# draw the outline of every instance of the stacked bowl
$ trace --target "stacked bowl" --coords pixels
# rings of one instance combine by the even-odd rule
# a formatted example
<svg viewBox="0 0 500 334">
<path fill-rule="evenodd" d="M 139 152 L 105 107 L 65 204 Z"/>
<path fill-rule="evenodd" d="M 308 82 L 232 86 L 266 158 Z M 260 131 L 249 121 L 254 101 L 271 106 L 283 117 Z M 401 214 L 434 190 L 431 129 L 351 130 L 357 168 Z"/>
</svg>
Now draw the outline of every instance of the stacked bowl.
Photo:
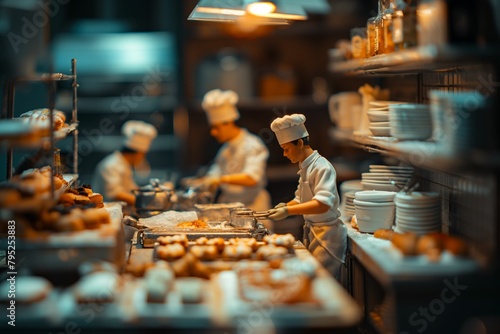
<svg viewBox="0 0 500 334">
<path fill-rule="evenodd" d="M 390 135 L 401 140 L 425 140 L 432 136 L 432 124 L 429 106 L 424 104 L 395 104 L 389 106 Z"/>
<path fill-rule="evenodd" d="M 425 234 L 435 232 L 439 232 L 441 229 L 441 201 L 440 194 L 436 192 L 422 192 L 404 193 L 402 192 L 395 195 L 396 215 L 396 233 L 412 232 L 418 234 Z"/>
<path fill-rule="evenodd" d="M 361 183 L 364 190 L 397 191 L 411 180 L 414 171 L 413 167 L 403 166 L 375 165 L 371 165 L 368 173 L 362 173 L 362 179 Z M 390 182 L 394 180 L 395 186 Z"/>
<path fill-rule="evenodd" d="M 375 136 L 390 136 L 390 131 L 389 106 L 400 103 L 395 101 L 372 101 L 368 103 L 370 107 L 367 112 L 368 118 L 370 122 L 369 127 L 371 133 Z"/>
<path fill-rule="evenodd" d="M 397 192 L 379 191 L 361 191 L 355 193 L 354 205 L 358 228 L 362 232 L 372 233 L 379 229 L 391 229 L 394 221 L 394 198 Z"/>
</svg>

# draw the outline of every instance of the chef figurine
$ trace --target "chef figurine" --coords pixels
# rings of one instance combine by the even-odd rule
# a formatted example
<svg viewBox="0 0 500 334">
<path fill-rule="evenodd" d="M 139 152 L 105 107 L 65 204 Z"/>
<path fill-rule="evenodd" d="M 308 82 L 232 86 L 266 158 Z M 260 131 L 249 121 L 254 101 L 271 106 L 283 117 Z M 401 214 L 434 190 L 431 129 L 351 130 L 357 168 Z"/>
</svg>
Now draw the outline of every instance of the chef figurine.
<svg viewBox="0 0 500 334">
<path fill-rule="evenodd" d="M 92 183 L 93 190 L 102 194 L 106 201 L 123 201 L 132 207 L 135 203 L 135 196 L 132 192 L 133 189 L 138 189 L 138 185 L 134 182 L 134 169 L 145 161 L 145 157 L 150 147 L 152 141 L 157 135 L 157 129 L 152 125 L 142 121 L 132 120 L 125 123 L 122 127 L 122 132 L 125 137 L 125 141 L 121 150 L 113 153 L 104 158 L 97 166 L 94 175 Z"/>
<path fill-rule="evenodd" d="M 202 106 L 206 113 L 210 129 L 210 133 L 218 142 L 223 144 L 216 155 L 215 162 L 211 165 L 203 182 L 207 185 L 220 186 L 221 193 L 217 201 L 221 203 L 241 202 L 247 207 L 257 211 L 267 210 L 271 205 L 270 196 L 266 189 L 266 167 L 269 151 L 261 139 L 247 130 L 236 125 L 235 121 L 239 119 L 240 115 L 236 106 L 238 99 L 237 93 L 230 90 L 222 91 L 217 88 L 206 93 L 202 102 Z"/>
<path fill-rule="evenodd" d="M 303 215 L 305 221 L 303 242 L 307 248 L 323 266 L 335 277 L 339 280 L 341 263 L 344 263 L 347 239 L 347 230 L 340 218 L 339 203 L 339 197 L 336 185 L 336 171 L 329 161 L 309 146 L 309 135 L 304 124 L 307 117 L 301 114 L 292 114 L 274 120 L 270 126 L 276 136 L 285 156 L 293 163 L 299 163 L 299 182 L 294 199 L 287 203 L 280 203 L 275 208 L 268 211 L 272 220 L 281 220 L 291 215 Z"/>
</svg>

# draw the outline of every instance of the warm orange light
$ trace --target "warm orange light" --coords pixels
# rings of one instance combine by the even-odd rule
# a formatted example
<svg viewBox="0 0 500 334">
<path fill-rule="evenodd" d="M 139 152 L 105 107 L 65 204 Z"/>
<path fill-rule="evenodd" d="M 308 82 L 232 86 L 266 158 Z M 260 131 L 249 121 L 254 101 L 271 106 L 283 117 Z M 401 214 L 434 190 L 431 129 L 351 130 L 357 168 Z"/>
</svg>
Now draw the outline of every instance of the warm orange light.
<svg viewBox="0 0 500 334">
<path fill-rule="evenodd" d="M 276 10 L 276 6 L 274 3 L 266 1 L 256 1 L 258 2 L 253 2 L 248 4 L 246 7 L 246 11 L 251 14 L 258 16 L 264 16 L 268 15 Z"/>
</svg>

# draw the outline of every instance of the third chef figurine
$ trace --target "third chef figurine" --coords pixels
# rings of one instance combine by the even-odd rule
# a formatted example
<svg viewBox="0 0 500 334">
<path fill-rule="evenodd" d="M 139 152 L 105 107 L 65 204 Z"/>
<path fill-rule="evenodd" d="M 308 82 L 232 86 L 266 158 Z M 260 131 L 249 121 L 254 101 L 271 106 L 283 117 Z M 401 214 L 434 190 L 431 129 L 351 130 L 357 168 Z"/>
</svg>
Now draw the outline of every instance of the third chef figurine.
<svg viewBox="0 0 500 334">
<path fill-rule="evenodd" d="M 206 113 L 210 128 L 210 133 L 222 146 L 218 152 L 214 163 L 210 166 L 207 176 L 203 179 L 205 183 L 218 185 L 221 189 L 221 194 L 218 201 L 222 203 L 241 202 L 248 208 L 258 211 L 267 210 L 271 204 L 270 196 L 265 187 L 267 182 L 266 175 L 266 166 L 269 153 L 267 147 L 259 137 L 245 129 L 238 126 L 235 122 L 239 119 L 240 115 L 236 105 L 238 101 L 238 95 L 235 91 L 214 89 L 206 93 L 203 99 L 202 106 Z M 267 228 L 272 229 L 272 221 L 263 221 Z"/>
<path fill-rule="evenodd" d="M 339 203 L 339 197 L 336 184 L 336 172 L 332 164 L 309 145 L 309 135 L 304 124 L 307 117 L 301 114 L 292 114 L 274 120 L 270 126 L 276 136 L 285 156 L 293 163 L 299 163 L 299 182 L 294 199 L 287 203 L 280 203 L 273 209 L 269 210 L 270 218 L 274 220 L 281 220 L 291 215 L 303 215 L 305 221 L 304 228 L 304 243 L 307 248 L 322 265 L 335 277 L 339 280 L 341 264 L 344 263 L 347 239 L 347 230 L 340 218 Z"/>
</svg>

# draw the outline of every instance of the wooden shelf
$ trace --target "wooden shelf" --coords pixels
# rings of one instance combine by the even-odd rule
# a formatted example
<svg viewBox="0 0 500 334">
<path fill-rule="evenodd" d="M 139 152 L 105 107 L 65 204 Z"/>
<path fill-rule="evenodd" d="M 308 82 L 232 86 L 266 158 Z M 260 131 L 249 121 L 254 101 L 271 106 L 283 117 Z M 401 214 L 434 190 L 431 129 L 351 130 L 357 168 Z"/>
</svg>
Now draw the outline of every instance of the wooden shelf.
<svg viewBox="0 0 500 334">
<path fill-rule="evenodd" d="M 474 61 L 478 62 L 487 60 L 498 61 L 500 54 L 500 45 L 493 45 L 482 47 L 474 45 L 447 45 L 443 46 L 423 46 L 365 59 L 356 59 L 341 61 L 330 60 L 329 70 L 334 73 L 354 75 L 379 75 L 402 74 L 411 74 L 432 71 L 449 69 L 464 63 Z M 330 50 L 331 59 L 333 56 L 333 50 Z"/>
<path fill-rule="evenodd" d="M 500 168 L 500 152 L 495 153 L 476 150 L 471 150 L 465 153 L 461 153 L 453 152 L 442 144 L 430 141 L 401 141 L 393 137 L 380 137 L 348 131 L 331 128 L 329 134 L 331 139 L 337 141 L 346 141 L 357 147 L 369 152 L 378 153 L 388 156 L 393 156 L 416 167 L 425 167 L 437 170 L 449 170 L 450 168 L 459 169 L 457 168 L 466 169 L 473 168 L 496 169 Z"/>
</svg>

